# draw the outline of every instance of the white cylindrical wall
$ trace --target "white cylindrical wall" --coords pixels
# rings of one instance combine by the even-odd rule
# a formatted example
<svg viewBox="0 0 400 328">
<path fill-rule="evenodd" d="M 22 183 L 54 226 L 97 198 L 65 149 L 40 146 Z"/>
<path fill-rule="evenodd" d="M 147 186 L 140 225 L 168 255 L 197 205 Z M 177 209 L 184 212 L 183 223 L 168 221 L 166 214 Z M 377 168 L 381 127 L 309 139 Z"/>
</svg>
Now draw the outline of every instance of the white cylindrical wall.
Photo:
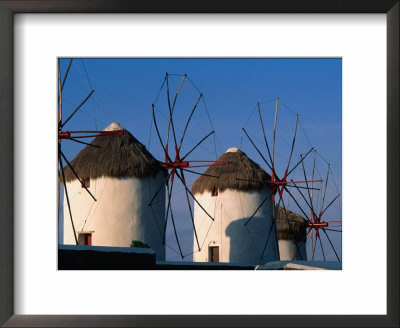
<svg viewBox="0 0 400 328">
<path fill-rule="evenodd" d="M 153 177 L 139 179 L 135 177 L 118 178 L 104 177 L 90 180 L 89 190 L 97 200 L 96 203 L 77 180 L 67 183 L 67 186 L 76 232 L 92 232 L 92 245 L 101 246 L 110 246 L 129 247 L 133 240 L 139 240 L 150 246 L 156 253 L 158 260 L 165 260 L 165 245 L 162 245 L 162 236 L 164 227 L 165 209 L 165 191 L 163 187 L 153 202 L 151 207 L 148 205 L 152 196 L 163 183 L 165 178 L 162 172 Z M 65 194 L 64 195 L 64 244 L 75 244 L 74 236 Z"/>
<path fill-rule="evenodd" d="M 195 225 L 201 249 L 199 253 L 195 237 L 194 240 L 194 248 L 193 261 L 198 262 L 206 262 L 210 261 L 209 254 L 209 247 L 215 246 L 219 246 L 219 262 L 225 262 L 249 264 L 263 264 L 270 261 L 279 260 L 278 249 L 276 242 L 276 229 L 272 226 L 272 201 L 270 197 L 265 202 L 250 222 L 245 227 L 244 224 L 257 208 L 270 193 L 270 188 L 265 188 L 261 191 L 255 190 L 241 191 L 229 189 L 224 190 L 216 196 L 212 196 L 210 192 L 195 195 L 196 199 L 207 211 L 214 218 L 213 222 L 195 201 L 194 206 L 194 213 Z M 261 257 L 267 238 L 269 231 L 271 231 L 267 247 L 262 258 Z"/>
<path fill-rule="evenodd" d="M 279 251 L 280 259 L 281 261 L 288 260 L 307 260 L 307 257 L 305 243 L 300 241 L 300 242 L 295 243 L 291 240 L 287 240 L 281 239 L 278 241 L 279 247 Z"/>
</svg>

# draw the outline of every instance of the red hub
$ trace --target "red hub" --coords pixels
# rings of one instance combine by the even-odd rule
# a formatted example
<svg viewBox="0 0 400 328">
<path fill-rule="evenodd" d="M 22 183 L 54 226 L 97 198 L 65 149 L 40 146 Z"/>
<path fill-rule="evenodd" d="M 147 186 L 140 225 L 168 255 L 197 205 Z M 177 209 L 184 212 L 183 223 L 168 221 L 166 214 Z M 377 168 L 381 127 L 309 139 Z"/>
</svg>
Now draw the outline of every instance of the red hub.
<svg viewBox="0 0 400 328">
<path fill-rule="evenodd" d="M 274 168 L 271 173 L 271 181 L 269 181 L 269 182 L 272 187 L 273 192 L 272 196 L 272 200 L 274 200 L 277 191 L 281 199 L 285 188 L 288 184 L 296 184 L 305 183 L 318 182 L 322 182 L 322 180 L 311 180 L 291 181 L 287 181 L 288 171 L 287 169 L 282 179 L 279 179 L 275 173 Z"/>
<path fill-rule="evenodd" d="M 272 200 L 274 200 L 276 192 L 278 192 L 280 198 L 282 198 L 283 192 L 288 182 L 286 180 L 288 172 L 288 170 L 286 170 L 284 175 L 282 179 L 279 179 L 275 173 L 274 169 L 273 171 L 272 169 L 271 176 L 271 180 L 270 184 L 272 185 L 273 192 L 272 196 Z"/>
<path fill-rule="evenodd" d="M 165 148 L 165 162 L 161 164 L 165 169 L 170 170 L 172 170 L 171 175 L 171 182 L 173 182 L 176 171 L 178 169 L 182 170 L 182 168 L 188 168 L 189 166 L 189 162 L 187 161 L 182 161 L 180 158 L 180 147 L 175 146 L 175 157 L 174 161 L 171 161 L 169 156 L 168 155 L 168 145 L 166 145 Z M 185 186 L 186 185 L 183 176 L 182 177 L 182 182 Z"/>
<path fill-rule="evenodd" d="M 175 146 L 175 157 L 173 161 L 169 159 L 173 157 L 168 156 L 168 144 L 165 147 L 165 162 L 161 163 L 164 168 L 171 171 L 171 182 L 173 182 L 175 174 L 178 169 L 182 172 L 183 169 L 214 166 L 215 165 L 225 165 L 229 163 L 225 161 L 212 161 L 194 160 L 188 161 L 180 159 L 180 147 Z M 182 178 L 182 182 L 186 187 L 186 184 L 182 174 L 181 173 Z M 190 163 L 199 163 L 194 165 Z"/>
<path fill-rule="evenodd" d="M 311 229 L 315 229 L 316 237 L 317 238 L 319 238 L 319 229 L 322 228 L 330 226 L 328 225 L 330 224 L 326 221 L 321 221 L 322 212 L 321 211 L 317 217 L 311 210 L 310 212 L 310 222 L 308 223 L 308 227 Z"/>
</svg>

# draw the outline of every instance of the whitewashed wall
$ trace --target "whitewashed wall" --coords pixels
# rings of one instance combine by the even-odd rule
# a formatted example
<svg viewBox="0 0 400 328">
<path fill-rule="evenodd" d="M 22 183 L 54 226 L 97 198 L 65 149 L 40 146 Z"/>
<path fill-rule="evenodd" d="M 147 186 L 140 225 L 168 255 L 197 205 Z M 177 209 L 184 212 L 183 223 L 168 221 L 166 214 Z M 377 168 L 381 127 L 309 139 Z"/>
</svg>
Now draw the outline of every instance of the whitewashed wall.
<svg viewBox="0 0 400 328">
<path fill-rule="evenodd" d="M 212 197 L 210 192 L 206 192 L 202 194 L 196 194 L 195 197 L 215 220 L 213 222 L 195 201 L 194 206 L 194 216 L 196 229 L 201 247 L 201 251 L 199 253 L 195 239 L 193 261 L 202 262 L 209 262 L 209 246 L 219 246 L 219 261 L 223 262 L 257 264 L 262 264 L 269 261 L 279 260 L 278 249 L 276 242 L 276 232 L 275 228 L 272 229 L 267 248 L 262 259 L 260 259 L 272 222 L 272 204 L 271 197 L 267 200 L 247 226 L 243 225 L 270 192 L 270 188 L 266 188 L 261 191 L 256 190 L 252 190 L 244 192 L 230 189 L 220 192 L 218 196 Z"/>
<path fill-rule="evenodd" d="M 162 189 L 151 207 L 148 206 L 151 197 L 163 182 L 165 178 L 161 172 L 156 177 L 140 179 L 134 177 L 124 178 L 114 178 L 104 177 L 97 179 L 91 179 L 89 191 L 98 199 L 96 203 L 77 180 L 67 183 L 68 190 L 76 232 L 92 232 L 92 245 L 129 247 L 133 240 L 139 240 L 149 245 L 156 252 L 158 260 L 165 260 L 165 247 L 162 243 L 162 237 L 165 214 L 165 188 Z M 66 199 L 64 194 L 64 244 L 75 244 L 71 222 Z"/>
<path fill-rule="evenodd" d="M 290 240 L 286 240 L 280 239 L 278 242 L 279 246 L 279 250 L 280 260 L 284 261 L 285 260 L 307 260 L 306 247 L 304 242 L 298 242 L 296 248 L 296 243 L 294 243 Z"/>
</svg>

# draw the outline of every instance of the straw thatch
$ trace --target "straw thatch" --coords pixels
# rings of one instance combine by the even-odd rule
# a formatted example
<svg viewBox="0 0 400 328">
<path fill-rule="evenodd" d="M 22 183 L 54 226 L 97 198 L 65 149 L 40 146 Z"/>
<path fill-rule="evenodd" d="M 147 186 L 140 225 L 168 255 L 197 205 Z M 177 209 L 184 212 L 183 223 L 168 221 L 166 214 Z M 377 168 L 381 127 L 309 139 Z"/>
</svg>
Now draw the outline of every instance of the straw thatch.
<svg viewBox="0 0 400 328">
<path fill-rule="evenodd" d="M 307 221 L 303 217 L 296 213 L 289 211 L 291 210 L 286 210 L 286 213 L 283 208 L 279 206 L 276 217 L 276 224 L 278 239 L 285 240 L 291 240 L 294 242 L 298 242 L 304 240 L 306 236 Z"/>
<path fill-rule="evenodd" d="M 121 177 L 132 176 L 142 178 L 155 175 L 164 169 L 161 165 L 133 135 L 129 133 L 121 135 L 98 136 L 90 143 L 98 147 L 86 145 L 70 163 L 75 171 L 81 179 L 93 179 L 101 177 Z M 76 178 L 69 166 L 65 166 L 64 171 L 66 182 L 74 181 Z M 112 123 L 105 131 L 120 130 L 124 129 L 117 123 Z"/>
<path fill-rule="evenodd" d="M 253 161 L 243 152 L 235 148 L 236 149 L 230 149 L 217 159 L 220 161 L 229 162 L 225 165 L 221 165 L 211 166 L 204 172 L 205 174 L 218 177 L 218 178 L 201 175 L 193 184 L 191 189 L 193 194 L 200 194 L 204 192 L 211 192 L 216 188 L 220 193 L 226 189 L 231 189 L 245 191 L 252 189 L 260 190 L 269 186 L 266 181 L 270 181 L 270 176 L 258 164 Z"/>
</svg>

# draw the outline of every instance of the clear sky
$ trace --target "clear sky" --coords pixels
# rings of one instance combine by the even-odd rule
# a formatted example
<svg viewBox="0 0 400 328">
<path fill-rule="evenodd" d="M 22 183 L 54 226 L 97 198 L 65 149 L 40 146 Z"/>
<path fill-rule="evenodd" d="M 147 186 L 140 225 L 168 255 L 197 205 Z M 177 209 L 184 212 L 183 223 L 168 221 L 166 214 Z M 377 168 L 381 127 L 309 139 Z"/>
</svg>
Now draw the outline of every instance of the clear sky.
<svg viewBox="0 0 400 328">
<path fill-rule="evenodd" d="M 260 101 L 267 137 L 271 141 L 272 135 L 276 98 L 279 97 L 276 143 L 276 161 L 278 174 L 283 174 L 290 150 L 297 112 L 299 117 L 295 148 L 292 159 L 293 165 L 313 146 L 318 150 L 319 176 L 326 176 L 328 161 L 331 166 L 336 186 L 330 184 L 334 181 L 329 178 L 325 204 L 329 203 L 341 189 L 342 159 L 342 59 L 268 59 L 260 58 L 238 59 L 163 59 L 159 58 L 139 59 L 74 59 L 63 93 L 64 119 L 93 88 L 94 94 L 65 127 L 65 130 L 101 130 L 113 121 L 117 121 L 147 147 L 157 159 L 163 160 L 163 153 L 155 134 L 152 118 L 152 103 L 156 103 L 156 114 L 159 120 L 160 130 L 165 129 L 165 88 L 156 99 L 166 73 L 180 75 L 187 74 L 193 84 L 186 81 L 180 95 L 182 102 L 177 105 L 177 130 L 182 130 L 200 91 L 204 95 L 192 124 L 188 128 L 186 143 L 183 147 L 189 148 L 214 129 L 216 135 L 205 142 L 192 159 L 213 160 L 231 147 L 238 147 L 269 172 L 270 171 L 242 131 L 243 126 L 259 148 L 267 156 L 256 105 Z M 69 159 L 73 158 L 82 147 L 69 141 L 63 143 L 63 149 Z M 341 217 L 339 202 L 335 203 L 326 213 L 332 221 Z M 341 253 L 341 238 L 336 231 L 330 235 L 337 252 Z M 170 81 L 171 94 L 174 94 L 182 77 L 173 75 Z M 305 169 L 311 175 L 312 159 L 311 153 L 306 162 Z M 326 255 L 330 260 L 335 258 L 329 245 L 325 244 Z M 176 260 L 180 257 L 168 250 L 167 258 Z M 61 73 L 65 72 L 68 60 L 61 60 Z M 303 173 L 300 165 L 294 173 L 299 178 Z M 299 212 L 294 203 L 287 200 L 292 210 Z M 183 239 L 190 249 L 191 238 Z M 177 212 L 184 210 L 177 201 Z M 188 178 L 191 183 L 196 177 Z"/>
</svg>

